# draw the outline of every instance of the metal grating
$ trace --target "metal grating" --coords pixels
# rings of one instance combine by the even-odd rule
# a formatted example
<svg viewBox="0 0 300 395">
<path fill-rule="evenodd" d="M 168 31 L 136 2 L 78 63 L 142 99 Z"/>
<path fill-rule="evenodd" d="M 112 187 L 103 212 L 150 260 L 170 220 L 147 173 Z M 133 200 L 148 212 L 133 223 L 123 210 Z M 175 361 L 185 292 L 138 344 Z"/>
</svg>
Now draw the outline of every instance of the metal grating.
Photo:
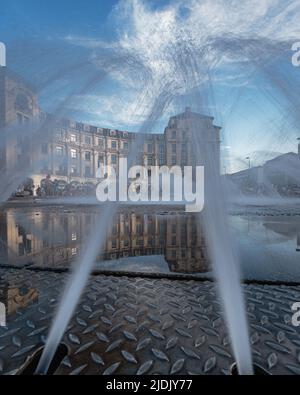
<svg viewBox="0 0 300 395">
<path fill-rule="evenodd" d="M 82 374 L 165 374 L 229 374 L 229 367 L 233 361 L 232 352 L 222 316 L 221 305 L 217 298 L 214 283 L 191 280 L 181 280 L 119 277 L 101 275 L 92 277 L 63 339 L 70 349 L 70 353 L 63 361 L 56 373 L 69 375 Z M 0 370 L 2 374 L 12 373 L 21 366 L 40 344 L 44 342 L 68 274 L 49 272 L 33 272 L 26 270 L 0 269 L 2 300 L 6 305 L 8 312 L 7 327 L 0 329 Z M 245 289 L 254 361 L 273 374 L 300 374 L 300 328 L 293 327 L 291 323 L 291 304 L 300 301 L 300 287 L 294 286 L 246 285 Z"/>
</svg>

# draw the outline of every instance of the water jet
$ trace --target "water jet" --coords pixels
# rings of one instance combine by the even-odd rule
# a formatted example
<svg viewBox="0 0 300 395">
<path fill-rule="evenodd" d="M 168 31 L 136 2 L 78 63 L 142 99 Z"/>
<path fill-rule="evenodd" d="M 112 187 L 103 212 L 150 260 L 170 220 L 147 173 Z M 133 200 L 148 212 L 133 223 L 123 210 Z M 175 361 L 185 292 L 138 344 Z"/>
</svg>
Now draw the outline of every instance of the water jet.
<svg viewBox="0 0 300 395">
<path fill-rule="evenodd" d="M 253 374 L 258 376 L 269 375 L 270 375 L 264 368 L 259 365 L 254 363 L 253 366 Z M 240 375 L 238 369 L 237 363 L 235 361 L 230 367 L 230 375 L 235 376 L 236 376 Z"/>
<path fill-rule="evenodd" d="M 24 364 L 17 373 L 17 375 L 25 376 L 36 375 L 44 375 L 44 374 L 36 373 L 36 370 L 44 349 L 44 346 L 40 346 L 32 355 L 28 357 Z M 54 375 L 60 364 L 64 358 L 68 355 L 69 351 L 68 347 L 65 344 L 61 343 L 56 350 L 55 354 L 47 371 L 45 375 Z"/>
</svg>

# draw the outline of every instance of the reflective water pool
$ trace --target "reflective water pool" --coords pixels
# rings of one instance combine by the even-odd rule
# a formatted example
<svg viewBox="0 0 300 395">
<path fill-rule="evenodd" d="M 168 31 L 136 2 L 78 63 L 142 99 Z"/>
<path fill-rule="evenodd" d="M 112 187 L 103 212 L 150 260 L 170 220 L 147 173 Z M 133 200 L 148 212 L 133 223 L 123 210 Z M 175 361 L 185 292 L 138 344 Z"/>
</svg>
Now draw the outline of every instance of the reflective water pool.
<svg viewBox="0 0 300 395">
<path fill-rule="evenodd" d="M 99 270 L 161 273 L 210 274 L 211 270 L 203 231 L 198 217 L 180 210 L 168 211 L 164 209 L 140 207 L 141 208 L 128 207 L 119 211 L 115 217 L 113 223 L 107 230 L 107 240 L 103 251 L 99 253 L 95 268 Z M 94 221 L 102 218 L 98 208 L 82 206 L 28 207 L 3 208 L 0 214 L 0 248 L 1 264 L 21 267 L 26 266 L 60 269 L 67 268 L 79 256 Z M 246 213 L 240 212 L 230 216 L 230 229 L 234 234 L 241 261 L 243 276 L 247 279 L 292 281 L 300 281 L 300 216 L 297 212 L 280 214 L 276 212 L 263 214 L 250 212 Z"/>
</svg>

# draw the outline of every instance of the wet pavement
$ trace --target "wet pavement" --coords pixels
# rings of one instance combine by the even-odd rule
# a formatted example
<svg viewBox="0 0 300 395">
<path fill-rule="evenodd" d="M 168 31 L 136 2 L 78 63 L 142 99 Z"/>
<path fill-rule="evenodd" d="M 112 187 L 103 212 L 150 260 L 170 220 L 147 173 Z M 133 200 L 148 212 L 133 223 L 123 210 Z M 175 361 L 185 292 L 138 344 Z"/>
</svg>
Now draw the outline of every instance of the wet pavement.
<svg viewBox="0 0 300 395">
<path fill-rule="evenodd" d="M 106 275 L 98 275 L 91 278 L 74 316 L 62 341 L 69 347 L 69 354 L 60 365 L 55 374 L 200 374 L 228 374 L 233 360 L 230 344 L 222 317 L 221 306 L 217 298 L 214 283 L 196 280 L 187 280 Z M 69 274 L 43 271 L 37 272 L 25 269 L 0 269 L 0 290 L 1 302 L 5 304 L 7 315 L 6 327 L 0 328 L 0 369 L 2 374 L 14 373 L 37 348 L 44 342 L 59 301 L 64 282 Z M 270 285 L 259 285 L 252 284 L 244 286 L 251 334 L 251 343 L 255 362 L 262 366 L 272 374 L 300 374 L 300 327 L 294 327 L 291 322 L 292 315 L 291 304 L 300 301 L 300 286 Z"/>
</svg>

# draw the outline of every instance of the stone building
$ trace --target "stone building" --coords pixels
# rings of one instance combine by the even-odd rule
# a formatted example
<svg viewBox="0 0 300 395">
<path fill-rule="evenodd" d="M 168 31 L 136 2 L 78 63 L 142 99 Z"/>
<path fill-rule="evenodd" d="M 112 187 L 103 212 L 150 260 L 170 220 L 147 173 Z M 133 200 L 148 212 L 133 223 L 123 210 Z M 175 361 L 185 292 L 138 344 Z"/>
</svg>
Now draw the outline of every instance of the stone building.
<svg viewBox="0 0 300 395">
<path fill-rule="evenodd" d="M 300 179 L 299 175 L 300 165 L 300 146 L 298 146 L 298 153 L 292 152 L 285 153 L 265 162 L 262 166 L 256 166 L 227 176 L 227 178 L 235 184 L 241 192 L 251 194 L 268 194 L 270 195 L 279 193 L 285 195 L 296 196 L 300 196 Z"/>
<path fill-rule="evenodd" d="M 29 124 L 30 120 L 38 118 L 41 114 L 35 89 L 18 75 L 9 70 L 8 68 L 0 66 L 0 130 L 6 130 L 3 128 L 13 127 L 13 125 L 20 124 L 24 125 Z M 1 170 L 12 170 L 19 167 L 18 161 L 22 159 L 22 165 L 28 166 L 30 161 L 31 154 L 28 150 L 28 141 L 24 138 L 16 133 L 10 133 L 8 129 L 6 134 L 1 133 L 0 156 L 0 166 Z"/>
<path fill-rule="evenodd" d="M 2 139 L 6 139 L 5 144 L 0 144 L 0 167 L 2 171 L 14 171 L 14 169 L 28 169 L 28 174 L 32 179 L 35 186 L 40 185 L 42 180 L 49 176 L 53 179 L 83 183 L 89 182 L 96 183 L 97 170 L 102 165 L 111 165 L 118 169 L 119 158 L 126 157 L 136 140 L 136 134 L 125 131 L 113 130 L 70 120 L 61 117 L 43 113 L 40 109 L 36 92 L 34 88 L 19 76 L 12 72 L 5 66 L 0 66 L 0 125 Z M 213 142 L 213 148 L 218 168 L 220 159 L 220 128 L 213 125 L 213 118 L 195 113 L 188 108 L 181 114 L 171 117 L 163 134 L 145 134 L 143 147 L 138 154 L 138 164 L 147 166 L 150 172 L 153 165 L 166 165 L 170 167 L 176 165 L 182 166 L 195 164 L 199 160 L 193 151 L 193 140 L 190 128 L 190 120 L 196 121 L 199 126 L 199 134 Z M 40 123 L 36 133 L 23 133 L 23 129 L 30 128 L 31 122 Z"/>
</svg>

